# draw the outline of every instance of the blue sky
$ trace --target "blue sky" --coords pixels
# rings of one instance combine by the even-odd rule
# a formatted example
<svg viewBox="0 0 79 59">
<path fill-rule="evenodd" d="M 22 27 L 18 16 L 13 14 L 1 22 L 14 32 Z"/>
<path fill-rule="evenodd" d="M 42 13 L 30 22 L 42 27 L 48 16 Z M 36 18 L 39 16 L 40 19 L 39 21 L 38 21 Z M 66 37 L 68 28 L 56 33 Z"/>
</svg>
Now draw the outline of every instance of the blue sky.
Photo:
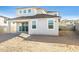
<svg viewBox="0 0 79 59">
<path fill-rule="evenodd" d="M 42 8 L 43 8 L 49 11 L 56 11 L 60 12 L 60 17 L 61 15 L 62 19 L 79 19 L 79 6 L 36 6 Z M 16 8 L 27 7 L 27 6 L 0 6 L 0 15 L 5 16 L 12 17 L 16 17 Z M 28 6 L 28 7 L 29 7 L 30 6 Z"/>
</svg>

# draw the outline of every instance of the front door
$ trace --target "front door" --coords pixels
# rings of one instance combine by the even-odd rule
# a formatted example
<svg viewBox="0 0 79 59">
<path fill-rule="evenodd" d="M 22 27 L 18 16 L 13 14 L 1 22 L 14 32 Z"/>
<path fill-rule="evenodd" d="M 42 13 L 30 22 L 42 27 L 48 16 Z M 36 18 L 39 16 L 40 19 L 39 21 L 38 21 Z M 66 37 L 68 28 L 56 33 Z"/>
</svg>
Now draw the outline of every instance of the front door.
<svg viewBox="0 0 79 59">
<path fill-rule="evenodd" d="M 24 22 L 20 24 L 22 25 L 19 26 L 19 32 L 28 32 L 28 22 Z"/>
</svg>

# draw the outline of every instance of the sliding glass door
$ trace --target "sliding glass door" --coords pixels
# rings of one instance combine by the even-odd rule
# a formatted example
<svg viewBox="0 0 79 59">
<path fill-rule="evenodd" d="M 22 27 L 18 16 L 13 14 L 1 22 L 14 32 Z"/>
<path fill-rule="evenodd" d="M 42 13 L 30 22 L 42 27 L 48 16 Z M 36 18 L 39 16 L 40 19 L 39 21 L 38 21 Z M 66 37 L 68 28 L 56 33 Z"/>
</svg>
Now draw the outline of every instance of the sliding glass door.
<svg viewBox="0 0 79 59">
<path fill-rule="evenodd" d="M 27 32 L 28 30 L 28 23 L 26 22 L 22 23 L 21 24 L 19 27 L 19 32 Z"/>
</svg>

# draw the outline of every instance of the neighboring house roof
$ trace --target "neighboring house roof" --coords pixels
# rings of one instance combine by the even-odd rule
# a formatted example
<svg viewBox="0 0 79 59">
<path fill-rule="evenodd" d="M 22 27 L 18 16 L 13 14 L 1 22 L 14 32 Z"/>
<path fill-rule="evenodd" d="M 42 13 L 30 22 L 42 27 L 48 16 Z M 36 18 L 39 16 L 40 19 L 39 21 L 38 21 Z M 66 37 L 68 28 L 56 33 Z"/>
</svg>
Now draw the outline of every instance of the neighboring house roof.
<svg viewBox="0 0 79 59">
<path fill-rule="evenodd" d="M 51 18 L 55 17 L 59 17 L 61 16 L 56 16 L 45 14 L 36 14 L 38 15 L 30 16 L 22 16 L 14 18 L 12 18 L 13 20 L 16 19 L 30 19 L 41 18 Z"/>
<path fill-rule="evenodd" d="M 6 19 L 7 20 L 11 18 L 9 18 L 4 16 L 0 16 L 1 17 Z"/>
</svg>

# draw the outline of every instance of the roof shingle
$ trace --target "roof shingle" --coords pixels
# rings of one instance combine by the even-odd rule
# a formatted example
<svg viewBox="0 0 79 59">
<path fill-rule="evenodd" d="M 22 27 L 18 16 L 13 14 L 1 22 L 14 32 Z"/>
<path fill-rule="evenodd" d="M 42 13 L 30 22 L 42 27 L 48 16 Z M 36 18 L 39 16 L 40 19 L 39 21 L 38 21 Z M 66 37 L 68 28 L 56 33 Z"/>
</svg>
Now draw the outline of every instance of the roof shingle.
<svg viewBox="0 0 79 59">
<path fill-rule="evenodd" d="M 30 19 L 41 18 L 50 18 L 57 17 L 61 17 L 59 16 L 50 15 L 46 14 L 36 14 L 38 15 L 30 16 L 22 16 L 14 18 L 12 18 L 13 20 L 16 19 Z"/>
</svg>

